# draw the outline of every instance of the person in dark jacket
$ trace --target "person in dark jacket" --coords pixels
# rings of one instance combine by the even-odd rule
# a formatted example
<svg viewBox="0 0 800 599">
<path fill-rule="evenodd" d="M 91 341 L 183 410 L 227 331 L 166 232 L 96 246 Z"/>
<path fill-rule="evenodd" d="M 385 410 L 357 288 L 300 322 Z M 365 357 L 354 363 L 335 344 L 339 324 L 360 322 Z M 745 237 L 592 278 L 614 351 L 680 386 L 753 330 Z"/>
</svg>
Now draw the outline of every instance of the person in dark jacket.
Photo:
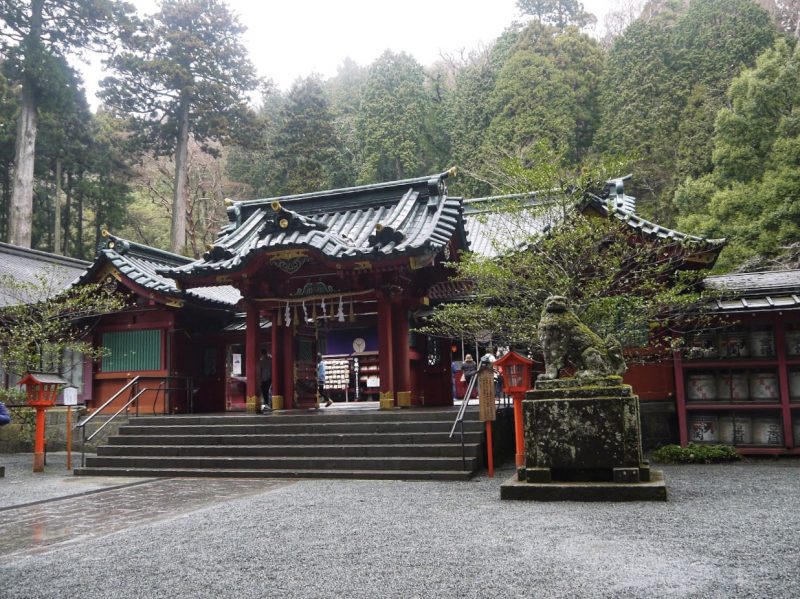
<svg viewBox="0 0 800 599">
<path fill-rule="evenodd" d="M 468 384 L 471 379 L 477 371 L 477 365 L 473 358 L 471 354 L 466 354 L 463 362 L 461 367 L 462 373 L 464 377 L 464 381 Z"/>
<path fill-rule="evenodd" d="M 11 417 L 5 405 L 0 401 L 0 426 L 3 426 L 9 424 L 11 420 Z"/>
</svg>

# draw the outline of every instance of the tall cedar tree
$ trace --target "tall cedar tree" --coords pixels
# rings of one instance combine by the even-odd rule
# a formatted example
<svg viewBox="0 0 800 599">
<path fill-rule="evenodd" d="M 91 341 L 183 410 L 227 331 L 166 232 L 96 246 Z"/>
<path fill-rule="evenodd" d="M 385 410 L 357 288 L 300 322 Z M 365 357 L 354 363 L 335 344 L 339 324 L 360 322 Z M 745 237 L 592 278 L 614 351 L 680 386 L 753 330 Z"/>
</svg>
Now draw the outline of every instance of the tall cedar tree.
<svg viewBox="0 0 800 599">
<path fill-rule="evenodd" d="M 423 152 L 425 115 L 429 107 L 429 99 L 425 90 L 425 72 L 421 65 L 411 56 L 405 53 L 397 54 L 387 51 L 370 66 L 367 78 L 362 89 L 362 102 L 357 128 L 362 147 L 363 157 L 360 180 L 364 183 L 404 178 L 421 174 L 423 163 Z"/>
<path fill-rule="evenodd" d="M 676 192 L 675 201 L 680 212 L 679 225 L 709 236 L 727 237 L 729 242 L 718 263 L 719 269 L 761 270 L 765 268 L 797 268 L 800 245 L 800 178 L 797 167 L 800 156 L 800 50 L 779 39 L 774 46 L 759 57 L 756 67 L 745 71 L 733 81 L 728 91 L 727 106 L 719 111 L 715 123 L 713 160 L 714 170 L 709 174 L 685 182 Z"/>
<path fill-rule="evenodd" d="M 523 15 L 532 15 L 539 23 L 552 25 L 560 29 L 572 25 L 582 28 L 594 24 L 597 20 L 595 16 L 585 11 L 582 3 L 577 0 L 517 0 L 517 7 Z"/>
<path fill-rule="evenodd" d="M 678 182 L 686 177 L 704 174 L 710 166 L 714 115 L 725 103 L 725 91 L 731 80 L 744 68 L 752 65 L 759 54 L 773 43 L 777 31 L 766 12 L 750 0 L 692 0 L 687 7 L 667 3 L 662 11 L 651 18 L 637 20 L 614 43 L 608 54 L 600 89 L 601 125 L 595 137 L 597 151 L 633 155 L 639 159 L 634 194 L 638 196 L 640 209 L 655 221 L 668 226 L 675 223 L 671 200 Z"/>
<path fill-rule="evenodd" d="M 209 154 L 215 152 L 209 141 L 232 142 L 248 128 L 247 94 L 257 88 L 258 80 L 240 38 L 246 29 L 222 0 L 164 0 L 158 13 L 144 21 L 140 30 L 126 40 L 126 51 L 110 59 L 108 64 L 117 74 L 102 81 L 102 97 L 110 105 L 129 115 L 134 123 L 134 139 L 158 155 L 175 155 L 175 168 L 170 245 L 172 251 L 181 252 L 186 242 L 187 172 L 187 154 L 190 134 Z"/>
<path fill-rule="evenodd" d="M 111 43 L 120 27 L 127 23 L 127 15 L 133 10 L 129 4 L 113 0 L 32 0 L 28 2 L 20 0 L 1 0 L 0 8 L 0 51 L 6 58 L 4 65 L 9 78 L 20 85 L 20 94 L 15 147 L 13 193 L 10 207 L 8 240 L 13 244 L 31 247 L 34 162 L 39 110 L 48 99 L 57 96 L 64 83 L 61 75 L 66 55 L 90 48 L 103 49 Z"/>
</svg>

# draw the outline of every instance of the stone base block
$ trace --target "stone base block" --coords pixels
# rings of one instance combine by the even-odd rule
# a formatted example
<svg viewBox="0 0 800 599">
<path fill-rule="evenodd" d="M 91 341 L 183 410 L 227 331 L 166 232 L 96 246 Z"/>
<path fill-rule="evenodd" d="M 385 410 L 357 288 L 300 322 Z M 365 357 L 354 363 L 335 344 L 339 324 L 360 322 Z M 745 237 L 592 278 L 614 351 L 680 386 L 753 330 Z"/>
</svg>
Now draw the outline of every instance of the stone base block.
<svg viewBox="0 0 800 599">
<path fill-rule="evenodd" d="M 398 407 L 412 407 L 411 395 L 411 391 L 401 391 L 397 393 L 397 403 Z"/>
<path fill-rule="evenodd" d="M 552 501 L 580 501 L 584 502 L 595 501 L 617 502 L 626 501 L 666 501 L 668 496 L 662 471 L 649 471 L 650 481 L 633 483 L 595 482 L 528 482 L 520 481 L 517 473 L 501 485 L 501 500 Z"/>
</svg>

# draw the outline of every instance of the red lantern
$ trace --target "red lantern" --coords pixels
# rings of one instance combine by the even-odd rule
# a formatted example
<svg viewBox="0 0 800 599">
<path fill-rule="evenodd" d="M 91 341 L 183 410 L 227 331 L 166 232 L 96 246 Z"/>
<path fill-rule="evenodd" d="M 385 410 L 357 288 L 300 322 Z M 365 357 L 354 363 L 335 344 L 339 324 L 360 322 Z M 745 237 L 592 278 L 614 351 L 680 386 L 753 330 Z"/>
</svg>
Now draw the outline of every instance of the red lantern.
<svg viewBox="0 0 800 599">
<path fill-rule="evenodd" d="M 19 381 L 18 385 L 25 385 L 28 405 L 36 409 L 36 425 L 34 449 L 34 457 L 33 472 L 44 472 L 45 409 L 55 405 L 56 398 L 60 386 L 69 383 L 65 379 L 53 374 L 30 372 Z"/>
<path fill-rule="evenodd" d="M 494 366 L 503 377 L 503 386 L 504 392 L 512 396 L 514 409 L 516 452 L 516 463 L 518 467 L 524 466 L 524 444 L 522 418 L 522 401 L 526 392 L 532 387 L 531 383 L 533 367 L 533 361 L 526 358 L 515 352 L 511 351 L 495 361 Z"/>
</svg>

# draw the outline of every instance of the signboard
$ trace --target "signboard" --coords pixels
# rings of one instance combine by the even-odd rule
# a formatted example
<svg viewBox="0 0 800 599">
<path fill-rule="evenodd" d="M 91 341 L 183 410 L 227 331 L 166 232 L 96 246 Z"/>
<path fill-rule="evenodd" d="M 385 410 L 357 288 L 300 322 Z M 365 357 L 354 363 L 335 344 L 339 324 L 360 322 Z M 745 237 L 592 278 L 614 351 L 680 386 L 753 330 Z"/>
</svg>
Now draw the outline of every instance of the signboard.
<svg viewBox="0 0 800 599">
<path fill-rule="evenodd" d="M 376 388 L 380 387 L 380 377 L 378 376 L 369 376 L 366 381 L 366 386 L 369 388 Z"/>
<path fill-rule="evenodd" d="M 63 389 L 63 394 L 62 399 L 63 405 L 68 406 L 76 406 L 78 402 L 78 388 L 70 386 Z"/>
<path fill-rule="evenodd" d="M 232 356 L 232 370 L 231 374 L 234 376 L 242 376 L 242 354 L 234 353 Z"/>
</svg>

